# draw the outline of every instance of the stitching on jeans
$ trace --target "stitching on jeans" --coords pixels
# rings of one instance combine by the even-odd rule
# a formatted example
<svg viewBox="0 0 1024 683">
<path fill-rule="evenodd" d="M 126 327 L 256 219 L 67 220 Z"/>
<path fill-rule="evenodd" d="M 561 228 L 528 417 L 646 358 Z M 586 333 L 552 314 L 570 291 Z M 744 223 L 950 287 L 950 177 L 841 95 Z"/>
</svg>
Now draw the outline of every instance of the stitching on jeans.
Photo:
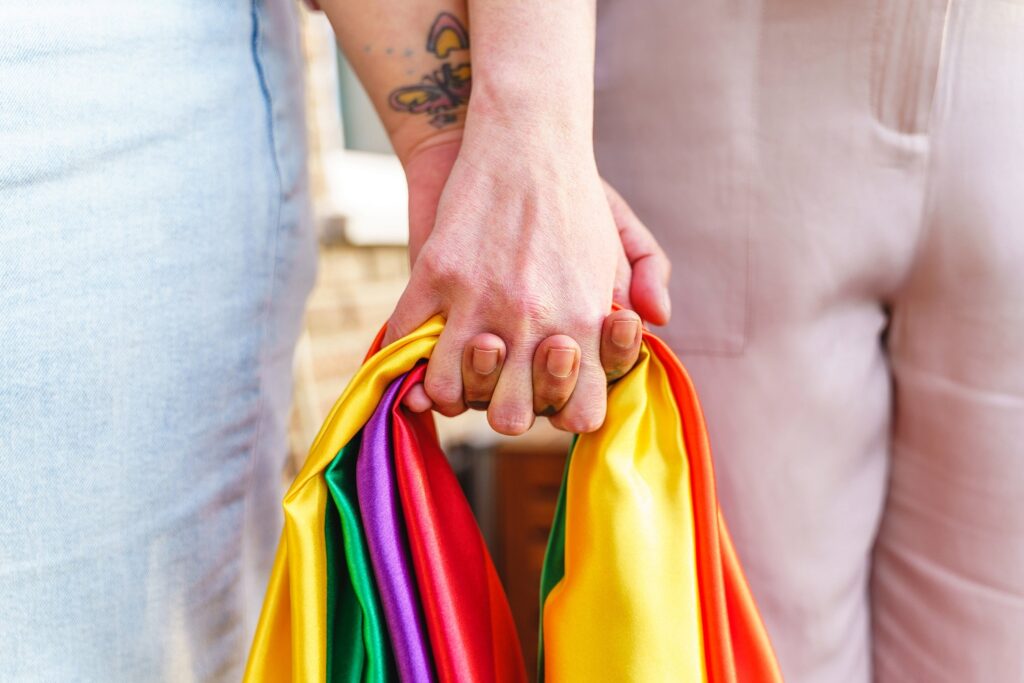
<svg viewBox="0 0 1024 683">
<path fill-rule="evenodd" d="M 243 525 L 242 546 L 244 551 L 247 536 L 245 532 L 249 514 L 253 482 L 263 430 L 264 409 L 266 401 L 264 375 L 268 345 L 267 340 L 271 305 L 276 285 L 279 242 L 281 226 L 284 186 L 276 139 L 273 102 L 262 60 L 262 27 L 259 5 L 263 0 L 251 0 L 252 33 L 251 38 L 252 58 L 265 110 L 269 150 L 277 186 L 276 204 L 276 215 L 272 224 L 273 228 L 269 281 L 262 305 L 257 368 L 258 374 L 257 422 L 245 479 L 245 491 L 243 497 Z"/>
</svg>

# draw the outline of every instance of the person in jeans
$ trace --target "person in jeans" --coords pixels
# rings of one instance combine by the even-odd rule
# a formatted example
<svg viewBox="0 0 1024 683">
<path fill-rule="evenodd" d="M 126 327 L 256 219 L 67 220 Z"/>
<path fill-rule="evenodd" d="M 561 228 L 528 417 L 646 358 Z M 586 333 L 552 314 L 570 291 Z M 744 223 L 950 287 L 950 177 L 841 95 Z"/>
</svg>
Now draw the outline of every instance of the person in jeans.
<svg viewBox="0 0 1024 683">
<path fill-rule="evenodd" d="M 293 0 L 98 2 L 9 3 L 0 8 L 0 486 L 0 678 L 6 681 L 240 680 L 279 533 L 292 355 L 315 265 L 315 242 L 308 208 L 300 46 Z M 504 119 L 482 113 L 477 127 L 467 120 L 465 46 L 466 8 L 441 4 L 347 2 L 325 6 L 346 42 L 370 91 L 397 94 L 387 125 L 409 175 L 415 250 L 443 254 L 455 246 L 421 246 L 449 167 L 435 164 L 465 129 L 460 161 L 481 170 L 447 186 L 492 209 L 458 253 L 466 266 L 488 260 L 486 277 L 472 284 L 482 309 L 468 314 L 462 302 L 447 308 L 450 330 L 484 335 L 467 360 L 484 393 L 495 378 L 514 405 L 495 399 L 492 423 L 506 431 L 519 431 L 536 411 L 551 415 L 564 429 L 592 429 L 599 423 L 606 375 L 620 376 L 637 356 L 640 317 L 631 311 L 610 312 L 613 280 L 628 297 L 632 270 L 626 257 L 665 265 L 649 235 L 598 178 L 589 139 L 589 101 L 551 116 L 535 106 L 530 127 L 565 125 L 533 149 L 494 137 Z M 439 71 L 449 99 L 432 113 L 418 113 L 414 89 Z M 524 214 L 543 181 L 550 191 L 535 215 Z M 519 175 L 542 158 L 548 159 L 543 178 Z M 664 296 L 664 281 L 647 276 L 648 297 Z M 585 22 L 578 28 L 580 50 L 593 44 Z M 537 374 L 520 374 L 523 356 L 537 363 Z M 515 83 L 495 84 L 524 105 Z M 589 280 L 585 260 L 602 264 L 600 276 Z M 586 378 L 588 396 L 573 390 L 577 377 Z M 467 141 L 473 130 L 489 141 L 475 146 Z"/>
</svg>

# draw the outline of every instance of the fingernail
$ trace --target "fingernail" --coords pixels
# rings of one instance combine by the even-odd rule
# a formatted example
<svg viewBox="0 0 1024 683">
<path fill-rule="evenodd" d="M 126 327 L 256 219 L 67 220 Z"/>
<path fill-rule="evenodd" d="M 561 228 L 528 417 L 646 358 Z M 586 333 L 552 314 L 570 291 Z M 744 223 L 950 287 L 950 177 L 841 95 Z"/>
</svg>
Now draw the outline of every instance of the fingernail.
<svg viewBox="0 0 1024 683">
<path fill-rule="evenodd" d="M 482 375 L 489 375 L 497 368 L 499 353 L 498 349 L 488 349 L 474 348 L 472 354 L 472 365 L 475 372 Z"/>
<path fill-rule="evenodd" d="M 563 379 L 569 377 L 572 373 L 576 357 L 576 353 L 575 349 L 567 348 L 555 348 L 548 351 L 546 365 L 548 372 L 554 376 Z"/>
<path fill-rule="evenodd" d="M 631 348 L 635 340 L 638 328 L 638 323 L 634 320 L 620 320 L 613 322 L 611 329 L 611 340 L 614 345 L 620 348 L 627 349 Z"/>
</svg>

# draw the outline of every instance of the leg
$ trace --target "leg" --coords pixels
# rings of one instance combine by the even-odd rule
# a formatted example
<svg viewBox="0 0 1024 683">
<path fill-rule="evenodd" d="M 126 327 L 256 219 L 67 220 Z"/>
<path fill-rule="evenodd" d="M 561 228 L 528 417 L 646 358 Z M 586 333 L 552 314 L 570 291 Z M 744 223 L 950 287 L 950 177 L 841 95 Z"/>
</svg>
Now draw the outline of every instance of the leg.
<svg viewBox="0 0 1024 683">
<path fill-rule="evenodd" d="M 887 321 L 883 305 L 907 274 L 919 225 L 925 155 L 917 112 L 927 110 L 932 89 L 924 85 L 907 102 L 905 81 L 889 82 L 891 76 L 927 84 L 942 24 L 927 13 L 910 21 L 845 3 L 740 5 L 700 2 L 651 4 L 640 12 L 630 2 L 604 3 L 598 12 L 597 149 L 602 172 L 617 186 L 666 247 L 673 261 L 674 320 L 665 334 L 693 375 L 707 417 L 725 515 L 788 682 L 867 683 L 871 676 L 868 597 L 870 557 L 884 497 L 889 453 L 891 379 L 881 337 Z M 903 26 L 921 27 L 910 57 L 893 69 L 889 55 L 907 55 Z"/>
<path fill-rule="evenodd" d="M 303 210 L 304 186 L 301 102 L 281 84 L 294 81 L 297 51 L 278 44 L 295 26 L 274 14 L 290 4 L 276 0 L 259 5 L 257 27 L 250 5 L 197 5 L 187 12 L 171 1 L 133 5 L 102 0 L 87 7 L 5 6 L 0 9 L 0 150 L 0 485 L 0 672 L 11 681 L 238 681 L 280 525 L 280 490 L 291 353 L 311 272 L 312 236 Z"/>
<path fill-rule="evenodd" d="M 895 306 L 891 356 L 896 380 L 896 415 L 891 483 L 874 559 L 873 592 L 876 678 L 882 683 L 912 681 L 1024 681 L 1024 202 L 1024 4 L 954 2 L 947 33 L 942 80 L 935 110 L 933 165 L 924 236 L 913 273 Z"/>
</svg>

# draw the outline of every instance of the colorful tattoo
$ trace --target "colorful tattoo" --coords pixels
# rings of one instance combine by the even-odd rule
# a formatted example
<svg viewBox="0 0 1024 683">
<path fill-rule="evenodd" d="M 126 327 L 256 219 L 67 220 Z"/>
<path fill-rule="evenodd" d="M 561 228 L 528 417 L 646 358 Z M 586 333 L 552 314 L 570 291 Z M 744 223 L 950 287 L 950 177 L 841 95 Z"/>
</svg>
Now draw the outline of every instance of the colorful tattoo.
<svg viewBox="0 0 1024 683">
<path fill-rule="evenodd" d="M 430 122 L 433 126 L 440 127 L 455 122 L 458 116 L 453 112 L 468 101 L 471 86 L 470 67 L 468 63 L 459 65 L 453 68 L 450 64 L 446 63 L 430 75 L 424 77 L 420 84 L 398 88 L 391 93 L 389 100 L 390 105 L 393 109 L 415 114 L 426 113 L 434 115 Z"/>
<path fill-rule="evenodd" d="M 446 12 L 441 12 L 435 20 L 429 32 L 426 49 L 441 59 L 445 59 L 453 51 L 468 49 L 469 45 L 468 32 L 455 16 Z"/>
<path fill-rule="evenodd" d="M 420 83 L 397 88 L 389 95 L 389 104 L 394 110 L 417 114 L 425 113 L 433 116 L 428 123 L 439 128 L 459 121 L 458 110 L 468 102 L 471 88 L 471 68 L 469 62 L 454 64 L 446 61 L 438 69 L 423 77 Z M 426 50 L 440 59 L 444 59 L 453 52 L 469 49 L 468 32 L 459 20 L 451 13 L 443 12 L 434 20 L 428 35 Z"/>
</svg>

